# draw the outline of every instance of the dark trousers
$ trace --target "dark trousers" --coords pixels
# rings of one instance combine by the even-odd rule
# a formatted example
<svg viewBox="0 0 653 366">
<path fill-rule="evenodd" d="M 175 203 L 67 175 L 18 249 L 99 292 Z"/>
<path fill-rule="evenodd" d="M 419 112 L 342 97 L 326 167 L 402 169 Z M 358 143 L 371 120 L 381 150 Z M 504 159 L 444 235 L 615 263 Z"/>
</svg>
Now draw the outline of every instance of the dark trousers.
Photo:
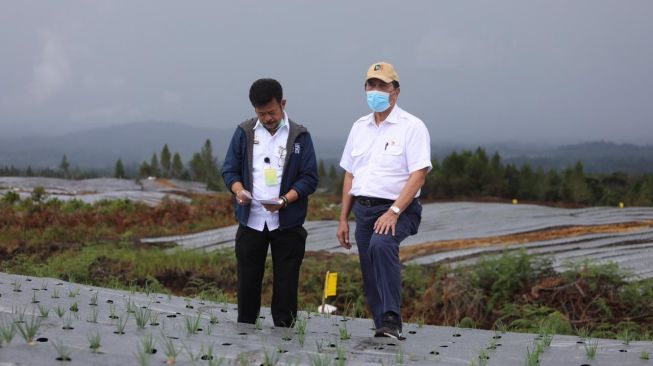
<svg viewBox="0 0 653 366">
<path fill-rule="evenodd" d="M 307 232 L 301 225 L 290 229 L 268 231 L 267 227 L 262 231 L 257 231 L 241 224 L 237 231 L 235 248 L 237 260 L 238 282 L 238 322 L 255 324 L 260 310 L 262 285 L 268 248 L 271 247 L 273 270 L 273 292 L 271 310 L 274 326 L 291 327 L 297 314 L 297 300 L 299 271 L 304 256 Z"/>
<path fill-rule="evenodd" d="M 388 211 L 390 204 L 385 204 L 369 207 L 364 206 L 357 202 L 354 203 L 353 210 L 356 220 L 355 237 L 359 255 L 364 289 L 368 305 L 372 313 L 375 326 L 378 330 L 383 324 L 383 315 L 387 312 L 394 312 L 401 317 L 401 264 L 399 258 L 399 245 L 407 236 L 416 234 L 420 223 L 422 207 L 418 200 L 414 199 L 406 209 L 399 217 L 396 225 L 394 237 L 391 232 L 387 235 L 374 233 L 374 223 L 381 215 Z"/>
</svg>

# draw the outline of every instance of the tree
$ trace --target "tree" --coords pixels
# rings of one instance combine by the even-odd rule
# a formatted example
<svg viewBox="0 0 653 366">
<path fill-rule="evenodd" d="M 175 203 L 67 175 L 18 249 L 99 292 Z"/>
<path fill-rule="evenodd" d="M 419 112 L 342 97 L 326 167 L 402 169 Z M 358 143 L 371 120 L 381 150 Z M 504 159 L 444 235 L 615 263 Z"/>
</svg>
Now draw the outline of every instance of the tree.
<svg viewBox="0 0 653 366">
<path fill-rule="evenodd" d="M 161 172 L 158 159 L 156 153 L 154 153 L 151 158 L 149 168 L 150 166 L 150 175 L 152 176 L 159 177 L 161 174 Z"/>
<path fill-rule="evenodd" d="M 201 150 L 200 154 L 201 160 L 204 166 L 205 180 L 203 181 L 207 184 L 207 188 L 218 191 L 222 189 L 221 177 L 218 171 L 217 164 L 217 158 L 213 154 L 212 145 L 210 139 L 207 139 L 204 144 Z"/>
<path fill-rule="evenodd" d="M 201 182 L 205 182 L 206 176 L 204 164 L 201 155 L 198 153 L 194 153 L 190 162 L 189 162 L 191 173 L 192 180 Z"/>
<path fill-rule="evenodd" d="M 178 152 L 174 154 L 172 162 L 171 173 L 172 178 L 180 179 L 182 177 L 184 169 L 183 163 L 180 155 Z"/>
<path fill-rule="evenodd" d="M 326 171 L 325 167 L 324 162 L 321 158 L 318 163 L 318 167 L 319 185 L 321 187 L 327 187 L 329 182 L 326 175 Z"/>
<path fill-rule="evenodd" d="M 61 161 L 59 165 L 59 169 L 62 174 L 64 178 L 69 178 L 69 171 L 70 165 L 67 158 L 66 154 L 64 154 Z"/>
<path fill-rule="evenodd" d="M 120 158 L 116 162 L 114 172 L 114 176 L 115 178 L 124 179 L 125 177 L 125 172 L 123 164 Z"/>
<path fill-rule="evenodd" d="M 148 163 L 144 161 L 140 166 L 139 169 L 139 177 L 144 178 L 146 178 L 150 176 L 151 175 L 151 171 L 150 167 Z"/>
<path fill-rule="evenodd" d="M 163 177 L 168 178 L 171 176 L 171 154 L 170 152 L 167 144 L 165 144 L 162 150 L 160 155 L 160 159 L 162 175 Z"/>
</svg>

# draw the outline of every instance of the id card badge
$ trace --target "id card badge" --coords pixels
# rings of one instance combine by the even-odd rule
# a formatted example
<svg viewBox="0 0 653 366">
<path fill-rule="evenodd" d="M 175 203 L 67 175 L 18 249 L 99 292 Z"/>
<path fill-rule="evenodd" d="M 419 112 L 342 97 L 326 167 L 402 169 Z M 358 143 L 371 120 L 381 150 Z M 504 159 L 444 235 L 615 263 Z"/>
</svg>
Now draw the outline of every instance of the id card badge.
<svg viewBox="0 0 653 366">
<path fill-rule="evenodd" d="M 272 168 L 264 168 L 264 172 L 265 184 L 268 186 L 274 186 L 278 184 L 277 171 L 276 169 Z"/>
</svg>

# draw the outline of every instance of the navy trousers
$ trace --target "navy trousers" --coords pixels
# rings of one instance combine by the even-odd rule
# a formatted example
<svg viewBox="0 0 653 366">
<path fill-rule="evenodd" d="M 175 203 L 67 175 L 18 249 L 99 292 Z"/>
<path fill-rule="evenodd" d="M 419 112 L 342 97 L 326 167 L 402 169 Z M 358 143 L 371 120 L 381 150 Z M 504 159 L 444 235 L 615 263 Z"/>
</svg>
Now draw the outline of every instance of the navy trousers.
<svg viewBox="0 0 653 366">
<path fill-rule="evenodd" d="M 363 281 L 364 290 L 368 305 L 372 313 L 375 326 L 378 330 L 383 324 L 383 314 L 389 311 L 401 316 L 401 266 L 399 258 L 399 245 L 407 236 L 416 234 L 420 223 L 422 207 L 418 199 L 414 199 L 411 203 L 399 217 L 397 223 L 394 236 L 390 233 L 384 235 L 374 233 L 374 223 L 381 215 L 388 211 L 390 204 L 384 204 L 368 207 L 362 205 L 356 201 L 353 207 L 356 223 L 355 237 L 358 249 Z"/>
</svg>

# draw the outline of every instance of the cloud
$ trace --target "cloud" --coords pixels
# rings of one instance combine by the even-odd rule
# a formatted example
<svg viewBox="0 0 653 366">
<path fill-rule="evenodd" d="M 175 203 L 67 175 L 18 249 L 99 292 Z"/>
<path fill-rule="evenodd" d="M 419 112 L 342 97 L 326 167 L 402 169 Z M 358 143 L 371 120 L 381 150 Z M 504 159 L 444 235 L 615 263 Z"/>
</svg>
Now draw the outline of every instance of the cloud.
<svg viewBox="0 0 653 366">
<path fill-rule="evenodd" d="M 60 40 L 53 32 L 43 32 L 43 40 L 41 50 L 40 61 L 34 66 L 32 80 L 30 84 L 30 92 L 35 102 L 43 102 L 63 90 L 71 75 L 70 63 Z"/>
<path fill-rule="evenodd" d="M 181 101 L 181 96 L 177 93 L 169 90 L 165 90 L 163 91 L 162 91 L 160 96 L 162 101 L 166 103 L 167 104 L 179 104 Z"/>
</svg>

